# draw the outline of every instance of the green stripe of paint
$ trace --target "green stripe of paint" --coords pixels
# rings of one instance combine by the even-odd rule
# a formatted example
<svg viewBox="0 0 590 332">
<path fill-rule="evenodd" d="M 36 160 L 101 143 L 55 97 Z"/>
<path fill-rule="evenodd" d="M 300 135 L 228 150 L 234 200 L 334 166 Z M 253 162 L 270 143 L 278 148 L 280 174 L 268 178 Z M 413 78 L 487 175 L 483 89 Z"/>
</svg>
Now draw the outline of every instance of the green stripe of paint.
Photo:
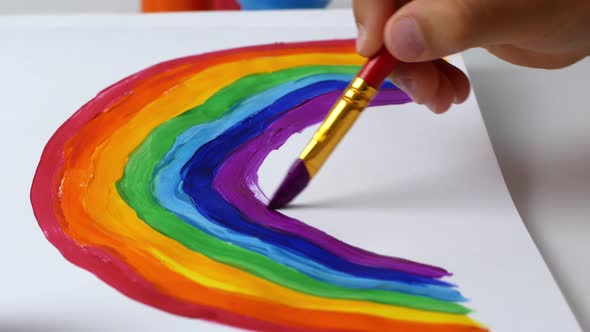
<svg viewBox="0 0 590 332">
<path fill-rule="evenodd" d="M 351 289 L 332 285 L 312 278 L 294 269 L 277 263 L 263 255 L 248 250 L 216 238 L 184 222 L 171 212 L 158 205 L 149 189 L 154 169 L 173 145 L 176 137 L 191 127 L 217 119 L 239 102 L 265 90 L 291 81 L 318 74 L 353 74 L 359 69 L 355 66 L 308 66 L 283 70 L 267 74 L 257 74 L 242 78 L 218 92 L 203 104 L 169 120 L 153 130 L 141 145 L 130 155 L 123 177 L 116 185 L 121 196 L 149 226 L 180 243 L 191 250 L 198 252 L 214 260 L 234 267 L 288 288 L 308 294 L 326 298 L 339 299 L 361 300 L 425 310 L 461 314 L 467 314 L 470 310 L 460 304 L 433 299 L 427 297 L 374 289 L 367 290 Z"/>
</svg>

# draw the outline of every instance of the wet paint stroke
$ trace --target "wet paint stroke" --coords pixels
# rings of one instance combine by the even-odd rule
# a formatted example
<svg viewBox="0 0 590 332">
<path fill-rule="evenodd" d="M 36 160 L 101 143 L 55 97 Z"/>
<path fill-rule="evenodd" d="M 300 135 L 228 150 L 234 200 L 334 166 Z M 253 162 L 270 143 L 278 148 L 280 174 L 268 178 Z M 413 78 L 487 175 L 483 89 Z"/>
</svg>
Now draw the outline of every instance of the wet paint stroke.
<svg viewBox="0 0 590 332">
<path fill-rule="evenodd" d="M 349 39 L 245 47 L 187 57 L 155 65 L 123 80 L 101 92 L 63 124 L 46 145 L 31 187 L 31 200 L 38 222 L 47 237 L 70 262 L 90 271 L 117 290 L 140 302 L 178 315 L 204 319 L 245 329 L 271 331 L 486 331 L 482 325 L 471 319 L 464 298 L 456 286 L 443 279 L 451 274 L 441 268 L 394 257 L 384 256 L 354 247 L 300 221 L 266 208 L 267 198 L 258 186 L 258 170 L 267 155 L 285 143 L 290 136 L 321 120 L 362 63 Z M 410 102 L 406 95 L 388 81 L 372 104 L 391 105 Z"/>
</svg>

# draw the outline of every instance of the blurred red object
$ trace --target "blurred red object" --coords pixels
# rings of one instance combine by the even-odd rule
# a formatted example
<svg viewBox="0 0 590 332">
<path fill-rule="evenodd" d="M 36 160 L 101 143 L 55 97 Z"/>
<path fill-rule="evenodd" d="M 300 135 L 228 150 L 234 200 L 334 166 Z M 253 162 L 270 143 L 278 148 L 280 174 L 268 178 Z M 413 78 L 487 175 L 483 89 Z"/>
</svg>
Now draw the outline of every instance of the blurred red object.
<svg viewBox="0 0 590 332">
<path fill-rule="evenodd" d="M 163 12 L 190 11 L 215 10 L 238 10 L 241 8 L 235 0 L 142 0 L 142 12 L 146 13 Z"/>
<path fill-rule="evenodd" d="M 240 9 L 240 5 L 234 0 L 212 0 L 212 5 L 213 9 L 222 10 L 238 10 Z"/>
</svg>

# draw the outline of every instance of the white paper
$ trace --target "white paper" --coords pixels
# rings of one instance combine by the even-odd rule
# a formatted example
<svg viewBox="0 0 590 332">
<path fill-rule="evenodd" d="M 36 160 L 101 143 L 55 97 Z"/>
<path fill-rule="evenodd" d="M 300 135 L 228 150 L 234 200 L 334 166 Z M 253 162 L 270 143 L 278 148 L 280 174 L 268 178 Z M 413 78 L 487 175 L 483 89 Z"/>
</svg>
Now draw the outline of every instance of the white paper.
<svg viewBox="0 0 590 332">
<path fill-rule="evenodd" d="M 100 90 L 126 76 L 158 62 L 187 55 L 240 46 L 273 42 L 354 37 L 355 27 L 349 11 L 311 11 L 307 12 L 224 13 L 186 15 L 34 17 L 0 17 L 0 62 L 3 126 L 0 136 L 0 145 L 3 156 L 0 197 L 3 211 L 2 272 L 0 279 L 0 331 L 200 331 L 228 331 L 232 328 L 168 314 L 128 299 L 87 272 L 68 263 L 44 237 L 32 213 L 28 196 L 33 173 L 45 143 L 61 123 Z M 495 331 L 580 331 L 578 325 L 516 211 L 503 180 L 473 93 L 468 101 L 442 116 L 437 116 L 416 105 L 378 107 L 367 110 L 312 184 L 295 202 L 299 207 L 286 212 L 352 244 L 369 250 L 445 267 L 455 274 L 451 279 L 471 301 L 466 304 L 477 312 L 471 316 Z M 281 151 L 271 154 L 260 173 L 263 188 L 269 195 L 313 131 L 308 130 L 293 138 Z M 463 63 L 458 56 L 452 60 L 463 69 Z"/>
</svg>

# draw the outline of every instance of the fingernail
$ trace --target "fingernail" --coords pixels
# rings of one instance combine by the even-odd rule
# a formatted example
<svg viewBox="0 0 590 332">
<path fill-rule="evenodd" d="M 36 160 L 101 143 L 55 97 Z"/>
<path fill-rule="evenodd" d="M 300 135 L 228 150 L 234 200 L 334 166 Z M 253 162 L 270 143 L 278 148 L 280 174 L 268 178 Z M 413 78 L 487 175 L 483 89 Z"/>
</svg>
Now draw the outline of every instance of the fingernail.
<svg viewBox="0 0 590 332">
<path fill-rule="evenodd" d="M 407 66 L 402 65 L 395 68 L 394 72 L 390 76 L 391 81 L 400 89 L 406 93 L 415 103 L 420 103 L 415 97 L 417 86 L 416 81 L 413 77 L 411 71 L 409 71 Z"/>
<path fill-rule="evenodd" d="M 413 99 L 414 99 L 414 95 L 416 87 L 416 83 L 415 80 L 409 77 L 400 77 L 397 79 L 398 83 L 398 87 L 405 92 Z"/>
<path fill-rule="evenodd" d="M 437 103 L 431 102 L 430 103 L 426 103 L 425 106 L 430 109 L 433 113 L 438 114 L 440 114 L 441 113 L 436 104 Z"/>
<path fill-rule="evenodd" d="M 425 52 L 425 40 L 422 31 L 414 18 L 410 17 L 405 17 L 398 20 L 393 26 L 391 33 L 392 50 L 395 55 L 403 60 L 409 61 L 420 57 Z"/>
<path fill-rule="evenodd" d="M 433 113 L 438 114 L 444 114 L 449 109 L 436 104 L 435 102 L 429 102 L 431 103 L 426 103 L 425 106 L 427 106 Z"/>
<path fill-rule="evenodd" d="M 360 53 L 365 43 L 366 37 L 366 31 L 364 27 L 364 26 L 360 25 L 357 25 L 358 30 L 357 35 L 356 46 L 357 52 L 359 52 Z"/>
</svg>

